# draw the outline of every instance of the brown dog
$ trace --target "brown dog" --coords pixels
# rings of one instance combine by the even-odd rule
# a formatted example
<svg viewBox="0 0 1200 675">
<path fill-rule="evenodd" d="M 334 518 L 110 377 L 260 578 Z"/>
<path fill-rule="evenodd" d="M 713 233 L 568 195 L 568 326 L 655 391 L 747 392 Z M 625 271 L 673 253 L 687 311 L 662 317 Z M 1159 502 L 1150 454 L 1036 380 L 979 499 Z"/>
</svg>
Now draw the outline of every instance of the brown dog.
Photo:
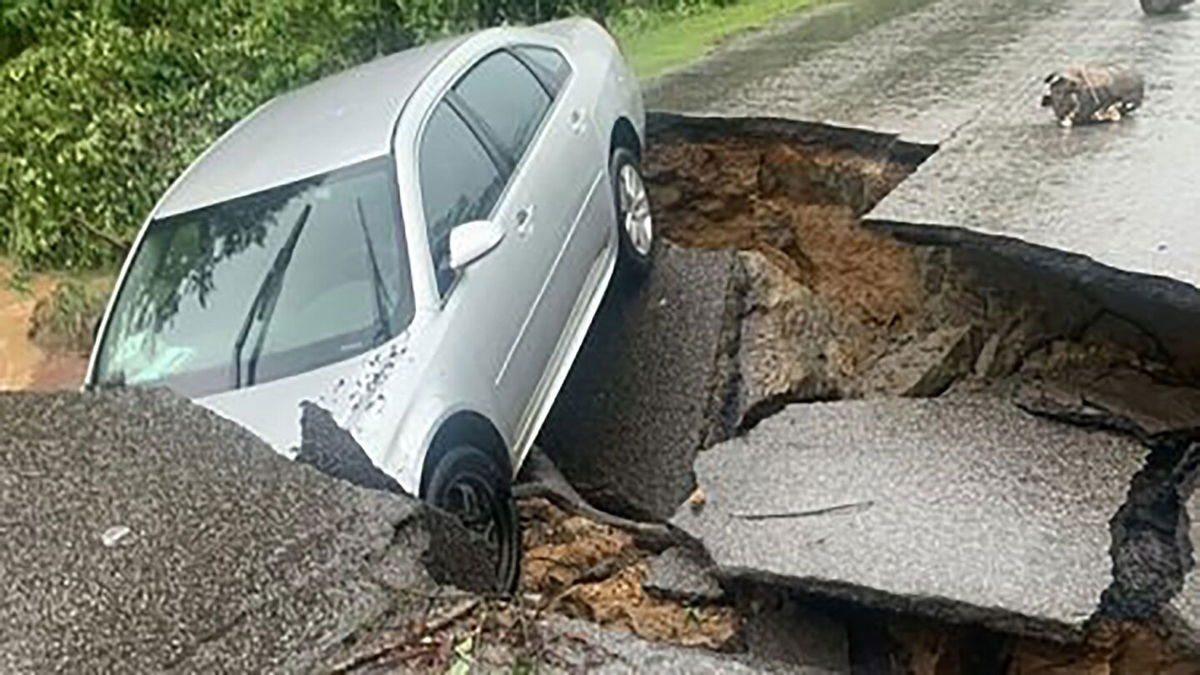
<svg viewBox="0 0 1200 675">
<path fill-rule="evenodd" d="M 1062 126 L 1119 120 L 1142 105 L 1144 94 L 1144 81 L 1138 73 L 1127 67 L 1112 65 L 1085 65 L 1058 71 L 1046 77 L 1045 82 L 1048 86 L 1048 91 L 1042 98 L 1041 106 L 1051 108 Z"/>
</svg>

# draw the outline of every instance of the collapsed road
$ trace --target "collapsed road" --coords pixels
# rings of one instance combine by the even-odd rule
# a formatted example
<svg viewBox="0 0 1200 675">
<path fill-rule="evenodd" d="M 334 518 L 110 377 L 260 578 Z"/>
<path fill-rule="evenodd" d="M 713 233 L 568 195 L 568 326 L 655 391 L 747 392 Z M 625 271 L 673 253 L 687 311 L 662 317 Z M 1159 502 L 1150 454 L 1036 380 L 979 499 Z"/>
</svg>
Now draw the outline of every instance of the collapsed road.
<svg viewBox="0 0 1200 675">
<path fill-rule="evenodd" d="M 1200 362 L 1192 338 L 1200 318 L 1185 218 L 1198 211 L 1180 180 L 1193 172 L 1192 81 L 1177 77 L 1195 63 L 1197 21 L 1146 19 L 1134 4 L 1032 0 L 864 0 L 828 5 L 732 44 L 720 54 L 654 85 L 649 102 L 680 114 L 654 115 L 645 172 L 666 244 L 640 292 L 611 294 L 540 442 L 592 504 L 676 533 L 669 548 L 535 501 L 524 503 L 526 593 L 511 605 L 450 587 L 481 589 L 465 531 L 403 495 L 363 492 L 277 457 L 221 420 L 176 400 L 104 394 L 0 401 L 0 427 L 16 430 L 3 447 L 4 475 L 4 572 L 20 589 L 2 637 L 7 671 L 131 657 L 148 669 L 423 670 L 463 658 L 512 665 L 512 653 L 487 656 L 476 643 L 505 647 L 565 670 L 987 673 L 1200 672 L 1200 574 L 1194 563 Z M 1042 76 L 1067 62 L 1122 57 L 1148 73 L 1146 108 L 1121 126 L 1063 132 L 1035 106 Z M 48 569 L 69 569 L 74 586 L 55 590 Z M 1156 166 L 1137 168 L 1142 151 Z"/>
<path fill-rule="evenodd" d="M 1200 426 L 1200 297 L 1190 221 L 1200 209 L 1188 179 L 1200 173 L 1194 114 L 1200 23 L 1186 17 L 1146 18 L 1136 5 L 1106 2 L 867 2 L 831 4 L 731 44 L 711 58 L 651 85 L 648 99 L 657 109 L 646 175 L 667 246 L 660 276 L 635 300 L 613 301 L 606 321 L 624 339 L 593 339 L 541 439 L 569 477 L 593 502 L 633 517 L 671 520 L 701 544 L 697 564 L 727 589 L 763 585 L 788 589 L 809 604 L 876 608 L 889 637 L 872 648 L 901 670 L 967 672 L 956 659 L 982 643 L 979 634 L 957 635 L 952 626 L 979 626 L 1008 644 L 987 651 L 990 672 L 1092 672 L 1200 672 L 1192 508 Z M 1044 76 L 1067 63 L 1109 60 L 1128 63 L 1147 75 L 1147 106 L 1121 124 L 1063 131 L 1038 106 Z M 940 625 L 934 649 L 893 624 L 922 616 Z M 854 645 L 873 640 L 852 620 L 849 643 L 856 667 L 872 660 Z"/>
</svg>

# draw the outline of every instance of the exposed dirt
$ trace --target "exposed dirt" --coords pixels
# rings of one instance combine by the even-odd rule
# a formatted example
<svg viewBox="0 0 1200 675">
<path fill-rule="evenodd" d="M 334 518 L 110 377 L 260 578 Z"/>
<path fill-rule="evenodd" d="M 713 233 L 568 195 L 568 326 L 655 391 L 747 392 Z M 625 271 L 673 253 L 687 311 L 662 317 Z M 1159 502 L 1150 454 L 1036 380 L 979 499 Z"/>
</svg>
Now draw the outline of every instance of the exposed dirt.
<svg viewBox="0 0 1200 675">
<path fill-rule="evenodd" d="M 42 344 L 33 335 L 33 318 L 39 307 L 44 308 L 54 294 L 56 282 L 48 277 L 38 277 L 24 284 L 14 282 L 10 269 L 0 262 L 0 390 L 18 390 L 23 389 L 46 391 L 71 388 L 81 384 L 87 365 L 87 349 L 60 349 Z"/>
<path fill-rule="evenodd" d="M 734 648 L 740 620 L 732 607 L 709 603 L 691 605 L 651 595 L 641 587 L 647 568 L 647 552 L 637 548 L 630 534 L 579 516 L 569 515 L 543 499 L 527 499 L 521 503 L 522 524 L 525 547 L 522 587 L 525 592 L 535 594 L 545 609 L 629 632 L 654 641 L 724 650 Z"/>
<path fill-rule="evenodd" d="M 721 144 L 700 142 L 659 145 L 648 157 L 646 171 L 660 227 L 667 237 L 683 245 L 705 248 L 730 248 L 759 251 L 790 278 L 829 299 L 837 308 L 874 325 L 891 326 L 912 315 L 918 305 L 916 264 L 911 251 L 894 240 L 871 233 L 857 225 L 860 212 L 900 182 L 914 168 L 895 162 L 867 159 L 845 150 L 800 149 L 783 142 L 736 138 Z"/>
<path fill-rule="evenodd" d="M 863 396 L 937 396 L 953 388 L 1013 390 L 1021 383 L 1098 377 L 1119 370 L 1142 375 L 1150 387 L 1184 386 L 1200 390 L 1177 374 L 1186 370 L 1171 362 L 1153 336 L 1131 322 L 1108 311 L 1071 282 L 980 250 L 920 247 L 902 243 L 861 226 L 859 217 L 918 166 L 910 153 L 894 153 L 891 144 L 864 151 L 841 145 L 733 128 L 715 139 L 707 123 L 681 123 L 660 133 L 644 164 L 652 200 L 663 236 L 684 246 L 739 249 L 745 277 L 736 372 L 743 428 L 786 403 Z M 1200 404 L 1175 415 L 1176 420 L 1200 419 Z"/>
</svg>

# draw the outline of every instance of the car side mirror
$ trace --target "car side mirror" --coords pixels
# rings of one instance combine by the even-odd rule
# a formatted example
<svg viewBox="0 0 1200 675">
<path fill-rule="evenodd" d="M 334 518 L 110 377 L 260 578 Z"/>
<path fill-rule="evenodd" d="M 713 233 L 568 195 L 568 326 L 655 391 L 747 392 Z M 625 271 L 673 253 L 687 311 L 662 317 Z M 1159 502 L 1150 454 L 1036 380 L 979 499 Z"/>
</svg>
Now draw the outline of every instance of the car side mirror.
<svg viewBox="0 0 1200 675">
<path fill-rule="evenodd" d="M 457 272 L 481 258 L 494 249 L 501 242 L 505 235 L 504 229 L 493 221 L 481 220 L 468 222 L 455 227 L 450 233 L 449 252 L 449 262 L 452 269 Z"/>
</svg>

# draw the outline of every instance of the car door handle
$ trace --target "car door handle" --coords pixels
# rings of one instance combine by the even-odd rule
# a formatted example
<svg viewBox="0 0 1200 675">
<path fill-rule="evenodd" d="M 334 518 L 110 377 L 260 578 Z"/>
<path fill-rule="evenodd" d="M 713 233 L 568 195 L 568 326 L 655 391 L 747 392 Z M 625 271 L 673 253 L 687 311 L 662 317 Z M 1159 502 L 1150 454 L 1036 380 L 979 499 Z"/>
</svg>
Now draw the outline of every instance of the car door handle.
<svg viewBox="0 0 1200 675">
<path fill-rule="evenodd" d="M 573 111 L 570 115 L 569 121 L 571 130 L 575 133 L 580 133 L 584 129 L 586 122 L 586 115 L 584 110 L 581 108 Z"/>
<path fill-rule="evenodd" d="M 535 209 L 535 205 L 528 205 L 517 212 L 515 218 L 515 227 L 516 231 L 519 236 L 525 236 L 531 231 L 533 224 L 533 218 Z"/>
</svg>

